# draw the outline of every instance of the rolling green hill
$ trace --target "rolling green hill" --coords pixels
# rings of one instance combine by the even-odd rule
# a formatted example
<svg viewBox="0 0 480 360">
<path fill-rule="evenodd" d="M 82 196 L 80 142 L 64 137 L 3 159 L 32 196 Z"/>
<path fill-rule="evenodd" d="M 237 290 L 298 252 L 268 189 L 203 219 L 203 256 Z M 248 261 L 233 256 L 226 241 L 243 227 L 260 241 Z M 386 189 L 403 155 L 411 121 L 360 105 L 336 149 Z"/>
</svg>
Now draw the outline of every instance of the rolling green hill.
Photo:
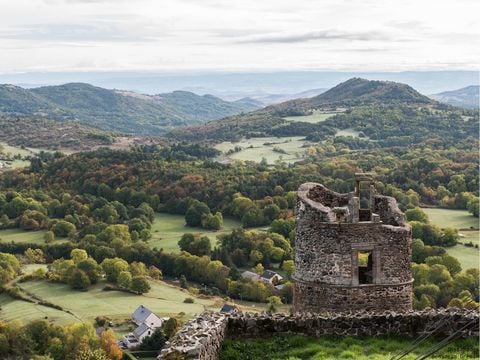
<svg viewBox="0 0 480 360">
<path fill-rule="evenodd" d="M 388 136 L 402 136 L 406 135 L 399 121 L 408 118 L 407 123 L 417 123 L 420 118 L 422 124 L 428 117 L 428 122 L 435 121 L 435 116 L 440 118 L 458 110 L 453 108 L 445 109 L 446 107 L 419 93 L 408 85 L 387 81 L 373 81 L 357 78 L 352 78 L 317 96 L 311 98 L 291 100 L 280 104 L 273 105 L 249 113 L 229 117 L 197 127 L 188 127 L 172 131 L 171 135 L 175 138 L 193 140 L 198 139 L 219 140 L 237 140 L 244 136 L 311 136 L 316 133 L 321 135 L 316 137 L 317 140 L 324 139 L 326 135 L 334 135 L 337 130 L 343 130 L 356 127 L 358 121 L 361 126 L 357 131 L 362 131 L 367 125 L 364 121 L 370 121 L 380 128 L 384 125 L 397 128 L 389 132 Z M 302 121 L 302 116 L 311 115 L 315 110 L 340 113 L 321 123 L 312 123 L 308 121 Z M 389 114 L 394 118 L 400 119 L 395 124 L 386 124 L 386 118 L 382 113 Z M 299 121 L 291 122 L 292 117 L 298 117 Z M 432 126 L 426 124 L 425 130 Z M 446 130 L 442 124 L 442 133 Z M 433 110 L 438 108 L 438 114 Z M 345 121 L 338 122 L 339 118 Z"/>
<path fill-rule="evenodd" d="M 317 108 L 325 106 L 334 107 L 345 107 L 378 104 L 433 104 L 435 101 L 421 94 L 408 85 L 389 81 L 372 81 L 360 78 L 352 78 L 315 97 L 304 99 L 296 99 L 265 108 L 282 116 L 299 115 Z"/>
<path fill-rule="evenodd" d="M 110 90 L 83 83 L 70 83 L 58 86 L 47 86 L 28 90 L 20 87 L 9 85 L 0 85 L 0 112 L 6 114 L 31 115 L 41 115 L 52 119 L 76 121 L 104 130 L 135 134 L 158 135 L 174 128 L 189 125 L 201 124 L 207 121 L 221 118 L 253 109 L 251 105 L 239 103 L 231 103 L 209 95 L 200 96 L 187 92 L 177 92 L 152 96 L 123 91 Z"/>
</svg>

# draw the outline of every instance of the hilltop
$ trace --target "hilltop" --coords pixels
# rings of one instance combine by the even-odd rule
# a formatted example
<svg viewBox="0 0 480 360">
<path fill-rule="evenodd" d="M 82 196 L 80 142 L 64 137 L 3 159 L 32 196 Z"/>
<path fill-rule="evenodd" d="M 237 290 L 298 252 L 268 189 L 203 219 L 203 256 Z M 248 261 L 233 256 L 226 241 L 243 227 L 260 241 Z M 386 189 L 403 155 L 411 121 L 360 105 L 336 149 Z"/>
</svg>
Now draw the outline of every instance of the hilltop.
<svg viewBox="0 0 480 360">
<path fill-rule="evenodd" d="M 257 136 L 261 134 L 279 136 L 286 136 L 307 135 L 317 130 L 318 124 L 307 124 L 300 121 L 294 124 L 287 121 L 284 117 L 293 116 L 299 117 L 311 114 L 316 110 L 320 110 L 344 112 L 348 109 L 364 107 L 427 107 L 438 106 L 437 102 L 421 94 L 408 85 L 389 81 L 374 81 L 358 78 L 352 78 L 315 97 L 287 101 L 279 104 L 268 106 L 262 109 L 239 115 L 228 117 L 217 121 L 213 121 L 199 127 L 189 127 L 172 131 L 171 135 L 178 138 L 187 139 L 233 139 L 243 136 Z"/>
<path fill-rule="evenodd" d="M 72 120 L 104 130 L 135 134 L 159 135 L 176 127 L 198 124 L 254 109 L 252 104 L 225 101 L 210 95 L 200 96 L 192 93 L 180 91 L 171 93 L 155 95 L 145 95 L 131 92 L 106 89 L 83 83 L 68 83 L 68 84 L 27 89 L 11 85 L 0 85 L 0 113 L 6 114 L 29 115 L 39 115 L 56 120 Z"/>
<path fill-rule="evenodd" d="M 480 86 L 476 85 L 472 85 L 457 90 L 447 91 L 436 94 L 431 95 L 430 97 L 438 101 L 454 106 L 470 109 L 478 109 L 480 102 Z"/>
<path fill-rule="evenodd" d="M 379 104 L 433 104 L 433 100 L 423 95 L 408 85 L 390 81 L 382 81 L 368 80 L 360 78 L 352 78 L 326 91 L 317 96 L 306 99 L 296 99 L 268 107 L 266 108 L 282 115 L 297 115 L 322 106 L 338 106 L 342 107 L 366 105 Z"/>
</svg>

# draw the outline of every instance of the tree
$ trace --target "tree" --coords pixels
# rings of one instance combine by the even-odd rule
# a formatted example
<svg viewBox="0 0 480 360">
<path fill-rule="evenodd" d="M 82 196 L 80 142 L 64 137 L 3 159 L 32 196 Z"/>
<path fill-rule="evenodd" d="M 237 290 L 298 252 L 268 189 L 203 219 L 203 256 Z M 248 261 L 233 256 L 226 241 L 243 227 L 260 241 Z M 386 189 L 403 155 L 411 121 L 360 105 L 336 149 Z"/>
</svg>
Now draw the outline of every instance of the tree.
<svg viewBox="0 0 480 360">
<path fill-rule="evenodd" d="M 52 227 L 51 229 L 55 235 L 55 236 L 62 237 L 66 237 L 70 234 L 76 231 L 76 229 L 75 225 L 71 223 L 64 220 L 58 220 Z"/>
<path fill-rule="evenodd" d="M 91 284 L 90 280 L 86 273 L 79 269 L 75 269 L 69 279 L 69 284 L 73 289 L 86 290 Z"/>
<path fill-rule="evenodd" d="M 424 211 L 417 207 L 416 208 L 407 210 L 405 213 L 406 219 L 409 221 L 417 221 L 423 223 L 428 223 L 429 221 L 428 216 Z"/>
<path fill-rule="evenodd" d="M 101 333 L 100 338 L 100 345 L 107 355 L 108 359 L 115 360 L 121 360 L 123 357 L 123 353 L 117 344 L 115 335 L 111 329 L 106 329 Z"/>
<path fill-rule="evenodd" d="M 252 271 L 255 272 L 255 273 L 260 275 L 264 272 L 264 268 L 262 264 L 260 263 L 258 263 L 253 269 L 252 267 Z"/>
<path fill-rule="evenodd" d="M 211 246 L 210 239 L 206 236 L 201 236 L 188 233 L 182 236 L 178 243 L 179 246 L 182 251 L 186 251 L 194 255 L 200 256 L 207 255 L 211 255 Z"/>
<path fill-rule="evenodd" d="M 271 296 L 267 298 L 267 310 L 272 313 L 277 311 L 277 307 L 282 304 L 280 297 L 276 296 Z"/>
<path fill-rule="evenodd" d="M 285 272 L 286 277 L 289 279 L 291 279 L 291 277 L 294 271 L 294 261 L 292 260 L 285 260 L 282 265 L 282 268 Z"/>
<path fill-rule="evenodd" d="M 45 257 L 43 251 L 40 249 L 34 249 L 28 248 L 24 253 L 24 254 L 27 259 L 29 263 L 37 264 L 41 264 L 45 263 Z"/>
<path fill-rule="evenodd" d="M 178 242 L 178 245 L 181 250 L 189 252 L 190 247 L 191 245 L 195 240 L 195 235 L 191 233 L 184 233 L 181 238 Z"/>
<path fill-rule="evenodd" d="M 182 274 L 180 277 L 180 284 L 181 288 L 185 288 L 184 289 L 188 287 L 187 281 L 185 275 Z"/>
<path fill-rule="evenodd" d="M 478 217 L 479 217 L 480 207 L 480 198 L 478 197 L 474 197 L 468 201 L 467 205 L 467 209 L 473 216 Z"/>
<path fill-rule="evenodd" d="M 245 213 L 241 219 L 241 221 L 244 227 L 252 227 L 257 226 L 264 225 L 265 221 L 265 219 L 262 210 L 255 206 L 250 208 L 249 209 L 246 213 Z"/>
<path fill-rule="evenodd" d="M 83 260 L 82 260 L 77 263 L 77 269 L 79 269 L 85 272 L 89 279 L 92 284 L 96 284 L 101 276 L 102 270 L 101 266 L 92 258 L 88 258 Z"/>
<path fill-rule="evenodd" d="M 106 258 L 101 264 L 102 267 L 107 277 L 107 280 L 116 284 L 118 276 L 122 271 L 128 271 L 129 269 L 129 264 L 124 260 L 120 258 Z"/>
<path fill-rule="evenodd" d="M 202 222 L 202 227 L 206 229 L 213 230 L 219 230 L 222 228 L 223 224 L 223 217 L 221 213 L 217 212 L 215 215 L 211 214 L 206 215 L 203 219 Z"/>
<path fill-rule="evenodd" d="M 154 330 L 154 332 L 149 336 L 144 338 L 142 342 L 139 347 L 139 350 L 157 350 L 162 349 L 166 341 L 162 328 L 158 328 Z"/>
<path fill-rule="evenodd" d="M 153 279 L 157 280 L 161 280 L 163 276 L 162 271 L 156 267 L 152 265 L 151 267 L 150 265 L 148 272 L 149 272 L 149 276 Z"/>
<path fill-rule="evenodd" d="M 178 330 L 180 326 L 179 322 L 178 321 L 175 317 L 171 317 L 164 323 L 163 328 L 163 330 L 165 335 L 167 339 L 171 338 Z"/>
<path fill-rule="evenodd" d="M 147 280 L 144 276 L 134 276 L 132 279 L 131 285 L 130 289 L 134 292 L 138 294 L 142 294 L 148 292 L 150 289 L 150 285 Z"/>
<path fill-rule="evenodd" d="M 78 264 L 80 261 L 85 260 L 88 258 L 88 255 L 86 251 L 82 249 L 73 249 L 70 254 L 71 259 L 73 260 L 74 264 Z"/>
<path fill-rule="evenodd" d="M 185 219 L 187 226 L 198 227 L 202 225 L 202 219 L 211 213 L 208 205 L 200 201 L 196 200 L 188 209 L 185 215 Z"/>
<path fill-rule="evenodd" d="M 53 231 L 47 231 L 44 235 L 44 239 L 46 244 L 53 242 L 55 239 L 55 235 Z"/>
<path fill-rule="evenodd" d="M 451 275 L 454 276 L 458 273 L 460 273 L 462 269 L 460 262 L 454 257 L 450 255 L 446 254 L 445 254 L 441 256 L 432 256 L 425 259 L 426 264 L 430 265 L 439 264 L 444 265 L 448 270 Z"/>
<path fill-rule="evenodd" d="M 118 276 L 117 281 L 117 285 L 122 288 L 127 289 L 128 289 L 131 287 L 132 283 L 132 274 L 128 271 L 122 271 Z"/>
</svg>

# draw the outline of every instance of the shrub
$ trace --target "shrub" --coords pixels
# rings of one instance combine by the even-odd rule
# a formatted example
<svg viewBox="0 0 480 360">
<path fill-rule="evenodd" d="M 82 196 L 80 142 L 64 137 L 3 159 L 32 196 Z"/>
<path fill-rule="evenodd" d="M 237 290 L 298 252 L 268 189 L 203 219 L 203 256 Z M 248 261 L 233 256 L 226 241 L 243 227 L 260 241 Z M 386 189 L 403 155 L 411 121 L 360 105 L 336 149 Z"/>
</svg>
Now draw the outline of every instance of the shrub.
<svg viewBox="0 0 480 360">
<path fill-rule="evenodd" d="M 185 298 L 183 302 L 185 303 L 189 303 L 190 304 L 195 302 L 193 298 L 189 297 L 188 297 L 186 298 Z"/>
</svg>

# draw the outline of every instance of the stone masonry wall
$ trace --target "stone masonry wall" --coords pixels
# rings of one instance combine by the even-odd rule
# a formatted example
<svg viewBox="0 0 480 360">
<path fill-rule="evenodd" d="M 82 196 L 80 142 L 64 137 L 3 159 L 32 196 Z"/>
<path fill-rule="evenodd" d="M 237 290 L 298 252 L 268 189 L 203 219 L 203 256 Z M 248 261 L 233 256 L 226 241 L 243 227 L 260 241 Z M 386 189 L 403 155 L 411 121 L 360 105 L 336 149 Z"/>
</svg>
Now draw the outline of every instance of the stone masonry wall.
<svg viewBox="0 0 480 360">
<path fill-rule="evenodd" d="M 186 323 L 165 346 L 158 357 L 158 359 L 173 360 L 191 359 L 206 360 L 210 360 L 217 359 L 220 353 L 221 349 L 226 333 L 227 321 L 224 315 L 220 313 L 208 312 L 204 312 Z"/>
<path fill-rule="evenodd" d="M 375 221 L 348 221 L 354 217 L 336 218 L 335 211 L 339 212 L 342 208 L 331 208 L 338 206 L 352 205 L 353 193 L 343 194 L 336 193 L 317 183 L 306 183 L 301 185 L 297 194 L 295 250 L 295 270 L 293 276 L 296 283 L 294 290 L 294 308 L 296 312 L 309 311 L 320 313 L 327 311 L 343 311 L 353 309 L 362 309 L 382 311 L 386 310 L 407 311 L 411 309 L 412 299 L 411 246 L 411 227 L 406 224 L 394 198 L 377 195 L 373 198 L 373 208 Z M 361 283 L 358 253 L 370 253 L 371 264 L 369 284 Z M 349 210 L 345 213 L 355 213 Z"/>
<path fill-rule="evenodd" d="M 387 285 L 383 286 L 367 285 L 352 287 L 335 286 L 319 284 L 305 283 L 297 281 L 294 284 L 294 309 L 303 312 L 317 312 L 321 309 L 332 311 L 341 311 L 347 308 L 351 310 L 382 311 L 392 310 L 405 312 L 411 310 L 412 298 L 412 282 L 399 285 Z"/>
<path fill-rule="evenodd" d="M 240 313 L 230 315 L 208 312 L 203 313 L 187 323 L 166 345 L 157 359 L 193 360 L 213 360 L 218 359 L 225 336 L 235 337 L 272 336 L 282 334 L 296 334 L 310 336 L 323 336 L 327 335 L 346 336 L 405 336 L 413 338 L 432 332 L 439 338 L 444 338 L 462 329 L 461 337 L 479 337 L 480 315 L 479 311 L 451 308 L 435 310 L 413 311 L 402 313 L 391 312 L 377 313 L 363 312 L 351 313 L 339 313 L 323 315 L 307 313 L 293 315 Z"/>
</svg>

